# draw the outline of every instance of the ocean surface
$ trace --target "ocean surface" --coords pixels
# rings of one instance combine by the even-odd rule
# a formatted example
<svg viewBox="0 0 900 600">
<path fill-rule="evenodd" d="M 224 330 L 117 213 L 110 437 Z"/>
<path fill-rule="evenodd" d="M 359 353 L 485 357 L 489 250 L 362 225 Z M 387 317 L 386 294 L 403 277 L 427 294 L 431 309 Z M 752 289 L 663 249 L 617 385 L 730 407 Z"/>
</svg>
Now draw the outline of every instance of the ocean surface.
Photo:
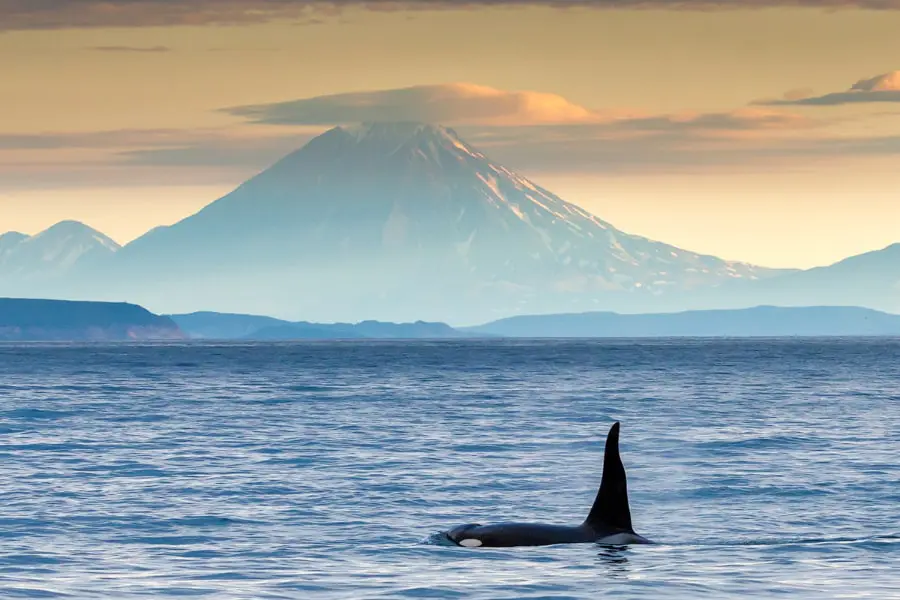
<svg viewBox="0 0 900 600">
<path fill-rule="evenodd" d="M 900 340 L 621 340 L 611 341 L 358 342 L 290 344 L 0 345 L 0 597 L 5 598 L 451 598 L 900 598 Z M 588 512 L 600 481 L 604 437 L 613 421 L 622 421 L 622 445 L 635 528 L 658 544 L 614 549 L 592 544 L 535 548 L 469 549 L 443 544 L 440 532 L 462 523 L 520 520 L 578 525 Z"/>
</svg>

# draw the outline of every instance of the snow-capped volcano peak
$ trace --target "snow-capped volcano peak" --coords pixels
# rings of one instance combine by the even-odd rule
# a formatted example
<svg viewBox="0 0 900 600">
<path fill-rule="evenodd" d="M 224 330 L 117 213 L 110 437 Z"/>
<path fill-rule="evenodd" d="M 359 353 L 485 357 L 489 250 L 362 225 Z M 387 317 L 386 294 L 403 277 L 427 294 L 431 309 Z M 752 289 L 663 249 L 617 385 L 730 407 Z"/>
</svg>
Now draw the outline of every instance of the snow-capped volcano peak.
<svg viewBox="0 0 900 600">
<path fill-rule="evenodd" d="M 294 307 L 302 300 L 308 311 L 299 317 L 326 320 L 356 318 L 347 306 L 368 301 L 365 315 L 396 318 L 404 311 L 436 317 L 485 315 L 519 310 L 523 306 L 563 308 L 574 297 L 580 306 L 601 307 L 600 298 L 633 306 L 635 298 L 648 298 L 734 280 L 765 277 L 767 270 L 698 254 L 622 232 L 576 205 L 569 203 L 472 147 L 451 129 L 421 122 L 379 122 L 332 128 L 196 214 L 168 227 L 158 228 L 125 247 L 115 258 L 119 280 L 138 279 L 136 286 L 151 278 L 192 282 L 165 294 L 193 294 L 198 277 L 220 277 L 207 288 L 211 298 L 240 297 L 264 288 L 269 303 Z"/>
<path fill-rule="evenodd" d="M 75 266 L 110 256 L 120 249 L 119 244 L 95 229 L 76 221 L 63 221 L 33 236 L 29 236 L 13 232 L 0 237 L 0 274 L 11 276 L 23 276 L 32 277 L 65 271 Z"/>
<path fill-rule="evenodd" d="M 451 129 L 438 125 L 413 121 L 401 121 L 397 122 L 368 122 L 355 125 L 340 126 L 336 128 L 352 136 L 359 141 L 370 139 L 383 143 L 398 142 L 405 142 L 415 138 L 426 137 L 434 139 L 441 139 L 458 140 L 457 134 Z"/>
<path fill-rule="evenodd" d="M 336 135 L 345 136 L 350 142 L 356 152 L 366 153 L 371 157 L 380 156 L 384 158 L 403 156 L 407 158 L 439 160 L 441 156 L 448 157 L 453 154 L 478 158 L 485 157 L 462 140 L 455 130 L 440 125 L 411 121 L 399 122 L 373 122 L 356 125 L 336 127 L 322 136 Z"/>
<path fill-rule="evenodd" d="M 29 243 L 40 243 L 48 246 L 69 247 L 76 245 L 88 249 L 94 247 L 105 249 L 110 252 L 115 252 L 120 249 L 120 245 L 106 235 L 80 222 L 72 220 L 67 220 L 56 224 L 28 239 Z"/>
</svg>

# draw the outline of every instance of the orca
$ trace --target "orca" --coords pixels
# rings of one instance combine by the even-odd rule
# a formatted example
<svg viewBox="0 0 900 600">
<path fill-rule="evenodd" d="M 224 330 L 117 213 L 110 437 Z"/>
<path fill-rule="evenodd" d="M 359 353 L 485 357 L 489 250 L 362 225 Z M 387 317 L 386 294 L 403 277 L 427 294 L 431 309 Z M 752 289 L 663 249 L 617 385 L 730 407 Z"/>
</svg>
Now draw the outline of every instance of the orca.
<svg viewBox="0 0 900 600">
<path fill-rule="evenodd" d="M 633 529 L 627 493 L 626 474 L 618 448 L 620 423 L 616 422 L 611 428 L 607 436 L 601 484 L 593 505 L 585 521 L 577 526 L 563 526 L 534 523 L 499 523 L 490 525 L 472 524 L 461 525 L 446 532 L 446 537 L 456 545 L 469 548 L 488 547 L 538 546 L 559 544 L 592 543 L 621 546 L 635 544 L 649 544 L 653 542 L 636 533 Z"/>
</svg>

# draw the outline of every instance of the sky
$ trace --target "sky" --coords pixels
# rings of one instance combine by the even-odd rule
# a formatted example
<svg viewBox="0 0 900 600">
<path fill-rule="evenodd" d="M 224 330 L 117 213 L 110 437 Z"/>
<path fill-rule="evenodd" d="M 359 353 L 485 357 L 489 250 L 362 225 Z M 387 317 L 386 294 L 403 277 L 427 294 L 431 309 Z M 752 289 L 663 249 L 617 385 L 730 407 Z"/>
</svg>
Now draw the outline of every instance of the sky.
<svg viewBox="0 0 900 600">
<path fill-rule="evenodd" d="M 63 219 L 81 220 L 124 244 L 152 228 L 190 215 L 321 132 L 344 123 L 412 118 L 446 125 L 494 159 L 626 231 L 725 258 L 776 267 L 812 267 L 900 241 L 900 0 L 765 0 L 506 2 L 314 2 L 283 0 L 0 0 L 0 229 L 34 234 Z"/>
</svg>

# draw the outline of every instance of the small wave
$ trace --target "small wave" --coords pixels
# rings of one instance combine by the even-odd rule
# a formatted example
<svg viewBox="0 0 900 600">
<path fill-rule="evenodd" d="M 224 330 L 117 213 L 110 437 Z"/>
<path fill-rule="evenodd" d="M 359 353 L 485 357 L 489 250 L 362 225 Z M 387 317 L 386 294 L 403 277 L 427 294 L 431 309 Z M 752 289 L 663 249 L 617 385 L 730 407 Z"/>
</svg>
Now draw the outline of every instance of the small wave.
<svg viewBox="0 0 900 600">
<path fill-rule="evenodd" d="M 726 540 L 713 540 L 701 542 L 690 542 L 682 544 L 663 544 L 670 547 L 682 547 L 686 546 L 697 547 L 774 547 L 801 546 L 842 545 L 862 545 L 876 543 L 900 543 L 900 534 L 885 534 L 865 537 L 822 537 L 800 538 L 776 538 L 741 540 L 734 541 Z"/>
<path fill-rule="evenodd" d="M 298 397 L 276 397 L 272 398 L 264 398 L 256 400 L 251 400 L 247 403 L 265 405 L 275 405 L 292 404 L 297 402 L 301 402 L 305 399 Z"/>
<path fill-rule="evenodd" d="M 733 440 L 722 440 L 700 441 L 695 445 L 707 451 L 750 450 L 788 449 L 802 446 L 816 440 L 811 437 L 792 436 L 782 435 L 772 435 Z"/>
<path fill-rule="evenodd" d="M 297 467 L 304 467 L 309 466 L 315 463 L 315 459 L 304 457 L 297 457 L 295 458 L 269 458 L 259 462 L 262 464 L 279 465 Z"/>
<path fill-rule="evenodd" d="M 9 411 L 2 413 L 4 417 L 12 419 L 33 420 L 53 420 L 67 418 L 75 415 L 76 413 L 69 411 L 59 411 L 39 409 L 29 408 L 22 408 Z"/>
<path fill-rule="evenodd" d="M 149 466 L 129 466 L 105 468 L 99 471 L 104 473 L 110 477 L 135 478 L 157 478 L 170 477 L 171 473 L 165 470 Z"/>
<path fill-rule="evenodd" d="M 156 423 L 168 421 L 172 418 L 168 415 L 158 414 L 144 414 L 142 415 L 138 415 L 116 416 L 107 418 L 109 422 L 124 423 Z"/>
<path fill-rule="evenodd" d="M 108 444 L 88 444 L 73 442 L 65 442 L 61 443 L 36 443 L 14 444 L 8 444 L 3 447 L 6 451 L 61 452 L 66 453 L 81 451 L 113 450 L 121 447 Z"/>
<path fill-rule="evenodd" d="M 67 559 L 56 556 L 51 556 L 39 554 L 13 554 L 3 556 L 0 560 L 0 564 L 5 565 L 29 566 L 40 565 L 59 565 L 67 562 Z"/>
<path fill-rule="evenodd" d="M 314 385 L 293 385 L 291 386 L 287 386 L 287 390 L 294 392 L 305 392 L 309 393 L 320 392 L 329 392 L 338 389 L 336 386 Z"/>
<path fill-rule="evenodd" d="M 12 586 L 10 587 L 0 587 L 0 595 L 5 598 L 60 598 L 71 597 L 70 594 L 37 587 L 25 586 Z"/>
<path fill-rule="evenodd" d="M 174 519 L 168 522 L 170 524 L 174 526 L 197 527 L 224 527 L 241 524 L 256 524 L 261 522 L 236 518 L 213 516 L 208 515 L 206 516 L 187 517 L 179 519 Z"/>
<path fill-rule="evenodd" d="M 16 434 L 25 432 L 30 430 L 25 427 L 13 427 L 2 425 L 0 425 L 0 435 Z"/>
<path fill-rule="evenodd" d="M 451 541 L 445 531 L 432 533 L 421 541 L 420 544 L 425 545 L 445 546 L 456 547 L 456 544 Z"/>
<path fill-rule="evenodd" d="M 174 546 L 189 546 L 206 544 L 221 541 L 217 538 L 209 536 L 135 536 L 133 537 L 119 537 L 109 540 L 111 543 L 145 545 Z"/>
<path fill-rule="evenodd" d="M 198 575 L 193 577 L 192 579 L 198 581 L 252 581 L 260 578 L 243 573 L 230 571 L 228 572 L 220 572 Z"/>
</svg>

